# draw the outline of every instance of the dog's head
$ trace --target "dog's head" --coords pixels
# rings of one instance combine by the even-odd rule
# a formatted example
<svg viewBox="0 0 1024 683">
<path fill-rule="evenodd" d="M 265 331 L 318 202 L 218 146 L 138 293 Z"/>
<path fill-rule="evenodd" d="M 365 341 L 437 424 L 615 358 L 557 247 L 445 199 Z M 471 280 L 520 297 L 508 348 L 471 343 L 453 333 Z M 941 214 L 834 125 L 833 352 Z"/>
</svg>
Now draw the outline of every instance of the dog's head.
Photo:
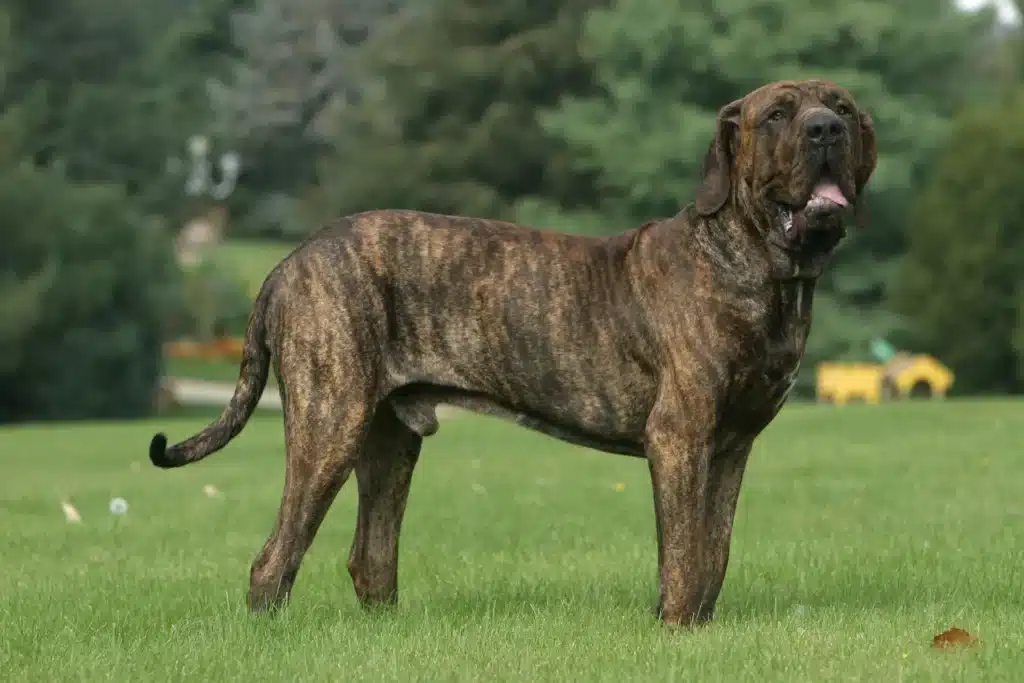
<svg viewBox="0 0 1024 683">
<path fill-rule="evenodd" d="M 704 159 L 704 177 L 696 195 L 696 210 L 704 216 L 713 215 L 732 203 L 740 213 L 764 229 L 767 241 L 789 254 L 830 254 L 845 234 L 843 215 L 857 205 L 876 164 L 875 134 L 870 114 L 859 109 L 850 93 L 833 83 L 818 80 L 777 82 L 768 84 L 723 107 L 718 114 L 716 135 Z"/>
</svg>

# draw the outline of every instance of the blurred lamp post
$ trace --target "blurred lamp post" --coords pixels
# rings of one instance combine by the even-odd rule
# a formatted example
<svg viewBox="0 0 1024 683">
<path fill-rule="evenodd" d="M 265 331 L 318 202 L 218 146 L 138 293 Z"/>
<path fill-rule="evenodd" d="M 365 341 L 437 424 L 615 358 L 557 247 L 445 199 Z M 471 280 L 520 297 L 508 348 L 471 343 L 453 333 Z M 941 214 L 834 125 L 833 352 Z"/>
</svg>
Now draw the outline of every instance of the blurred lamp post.
<svg viewBox="0 0 1024 683">
<path fill-rule="evenodd" d="M 185 174 L 184 190 L 187 196 L 197 201 L 199 208 L 193 207 L 188 212 L 192 214 L 182 231 L 182 248 L 197 250 L 219 241 L 226 221 L 226 211 L 222 204 L 236 189 L 241 169 L 241 158 L 239 154 L 230 150 L 223 153 L 218 157 L 216 168 L 211 160 L 211 144 L 208 137 L 201 135 L 194 135 L 187 140 L 188 159 L 183 163 L 179 160 L 174 160 L 174 166 Z M 208 198 L 213 200 L 212 211 L 208 203 Z"/>
<path fill-rule="evenodd" d="M 227 218 L 225 209 L 222 204 L 236 188 L 241 169 L 241 158 L 235 151 L 226 151 L 217 158 L 216 168 L 211 160 L 211 142 L 205 135 L 194 135 L 187 140 L 188 157 L 184 163 L 185 184 L 184 189 L 187 196 L 198 203 L 201 208 L 190 210 L 191 215 L 178 236 L 177 247 L 179 262 L 188 269 L 198 266 L 203 260 L 203 252 L 221 242 Z M 214 278 L 200 274 L 190 285 L 187 296 L 196 318 L 199 339 L 210 340 L 214 338 L 218 310 L 217 283 Z M 207 198 L 213 200 L 213 206 L 209 207 Z"/>
<path fill-rule="evenodd" d="M 219 158 L 220 181 L 214 181 L 213 166 L 210 160 L 210 143 L 207 137 L 200 135 L 194 135 L 188 141 L 188 149 L 190 160 L 185 187 L 186 192 L 189 196 L 198 197 L 207 194 L 216 201 L 223 201 L 234 191 L 241 169 L 241 158 L 235 151 L 223 152 Z"/>
</svg>

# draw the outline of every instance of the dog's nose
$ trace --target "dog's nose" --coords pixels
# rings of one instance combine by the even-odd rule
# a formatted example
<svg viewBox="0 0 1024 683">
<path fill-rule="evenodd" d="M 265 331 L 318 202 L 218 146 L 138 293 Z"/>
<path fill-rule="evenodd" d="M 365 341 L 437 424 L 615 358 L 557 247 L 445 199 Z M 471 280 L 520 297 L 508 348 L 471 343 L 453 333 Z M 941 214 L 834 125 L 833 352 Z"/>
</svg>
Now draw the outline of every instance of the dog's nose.
<svg viewBox="0 0 1024 683">
<path fill-rule="evenodd" d="M 805 121 L 805 131 L 808 138 L 813 144 L 821 146 L 831 146 L 839 140 L 843 132 L 843 122 L 836 114 L 827 110 L 813 112 Z"/>
</svg>

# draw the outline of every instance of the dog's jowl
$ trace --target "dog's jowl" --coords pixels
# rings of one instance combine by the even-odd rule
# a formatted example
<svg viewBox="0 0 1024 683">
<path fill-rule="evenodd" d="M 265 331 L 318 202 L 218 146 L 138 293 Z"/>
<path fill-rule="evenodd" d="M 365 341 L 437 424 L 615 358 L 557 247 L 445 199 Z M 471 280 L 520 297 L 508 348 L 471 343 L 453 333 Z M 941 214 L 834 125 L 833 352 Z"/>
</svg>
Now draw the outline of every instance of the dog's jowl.
<svg viewBox="0 0 1024 683">
<path fill-rule="evenodd" d="M 154 464 L 165 469 L 195 462 L 220 449 L 241 431 L 256 405 L 273 366 L 284 406 L 287 468 L 281 507 L 271 535 L 252 565 L 249 604 L 254 611 L 272 608 L 286 601 L 304 556 L 338 490 L 354 471 L 358 487 L 358 521 L 348 563 L 357 596 L 366 605 L 396 602 L 399 532 L 422 440 L 438 430 L 435 409 L 441 402 L 503 417 L 571 443 L 648 460 L 653 481 L 660 579 L 659 617 L 667 623 L 689 625 L 710 620 L 725 577 L 736 504 L 751 443 L 779 411 L 792 386 L 809 330 L 815 282 L 843 237 L 845 215 L 856 208 L 876 161 L 872 121 L 845 89 L 824 81 L 773 82 L 721 108 L 696 198 L 676 215 L 608 238 L 581 237 L 490 220 L 385 210 L 348 216 L 322 228 L 280 263 L 267 278 L 252 310 L 236 392 L 220 418 L 197 435 L 168 448 L 163 434 L 153 438 L 149 453 Z"/>
</svg>

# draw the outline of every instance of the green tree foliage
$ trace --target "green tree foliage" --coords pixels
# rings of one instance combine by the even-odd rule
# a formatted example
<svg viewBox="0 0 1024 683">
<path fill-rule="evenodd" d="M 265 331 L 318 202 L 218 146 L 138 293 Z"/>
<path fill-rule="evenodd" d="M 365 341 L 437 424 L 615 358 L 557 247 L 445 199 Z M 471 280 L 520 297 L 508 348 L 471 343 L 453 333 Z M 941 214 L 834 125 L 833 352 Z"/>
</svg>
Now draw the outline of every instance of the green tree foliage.
<svg viewBox="0 0 1024 683">
<path fill-rule="evenodd" d="M 210 116 L 204 84 L 227 54 L 225 18 L 235 0 L 200 0 L 140 2 L 125 0 L 10 0 L 7 4 L 14 33 L 2 104 L 18 103 L 31 110 L 30 155 L 41 164 L 61 163 L 70 181 L 111 182 L 124 186 L 132 202 L 151 212 L 171 213 L 182 197 L 181 180 L 166 173 L 167 158 L 182 154 L 187 136 L 203 129 Z"/>
<path fill-rule="evenodd" d="M 535 116 L 539 107 L 553 106 L 563 95 L 593 91 L 592 71 L 578 56 L 577 43 L 585 11 L 606 4 L 595 0 L 481 2 L 474 0 L 438 0 L 405 14 L 372 42 L 366 55 L 368 81 L 362 102 L 342 116 L 335 154 L 321 167 L 321 193 L 312 201 L 319 218 L 374 208 L 407 208 L 495 217 L 510 216 L 513 204 L 523 197 L 545 197 L 559 205 L 573 207 L 594 202 L 592 179 L 570 166 L 566 146 L 541 129 Z"/>
<path fill-rule="evenodd" d="M 33 105 L 19 106 L 9 103 L 0 119 L 0 260 L 0 421 L 139 416 L 149 412 L 161 367 L 163 316 L 175 307 L 174 271 L 168 241 L 163 231 L 132 209 L 122 190 L 117 186 L 73 184 L 59 168 L 40 166 L 35 162 L 32 132 L 42 128 Z M 0 33 L 0 74 L 11 54 L 9 34 Z"/>
<path fill-rule="evenodd" d="M 4 248 L 0 254 L 0 353 L 0 420 L 136 417 L 149 413 L 162 364 L 163 316 L 174 310 L 173 267 L 166 238 L 158 226 L 150 225 L 130 209 L 121 191 L 114 186 L 81 186 L 70 184 L 60 173 L 23 163 L 0 164 L 0 231 L 4 236 Z"/>
<path fill-rule="evenodd" d="M 1017 374 L 1018 378 L 1024 378 L 1024 287 L 1019 289 L 1017 294 L 1016 317 L 1017 324 L 1012 337 L 1012 341 L 1017 360 Z"/>
<path fill-rule="evenodd" d="M 234 201 L 240 207 L 241 229 L 250 234 L 273 237 L 290 236 L 309 230 L 298 209 L 298 195 L 315 182 L 318 159 L 329 151 L 331 141 L 337 136 L 341 111 L 360 99 L 363 83 L 356 62 L 361 47 L 389 17 L 407 4 L 404 0 L 256 0 L 231 13 L 231 42 L 236 55 L 224 77 L 211 79 L 208 89 L 214 116 L 212 133 L 222 143 L 240 151 L 245 162 L 245 174 Z"/>
<path fill-rule="evenodd" d="M 700 163 L 713 132 L 715 114 L 721 105 L 768 81 L 784 78 L 829 77 L 852 90 L 860 102 L 872 111 L 879 129 L 881 155 L 875 193 L 906 188 L 913 177 L 915 163 L 942 140 L 946 121 L 961 101 L 958 76 L 964 73 L 989 26 L 990 15 L 968 15 L 954 11 L 950 2 L 935 0 L 900 5 L 874 0 L 820 2 L 813 0 L 715 3 L 714 9 L 687 8 L 687 3 L 665 5 L 654 0 L 619 2 L 607 10 L 593 12 L 588 19 L 583 50 L 596 63 L 603 92 L 594 98 L 565 97 L 560 109 L 543 117 L 546 127 L 570 143 L 582 167 L 600 169 L 602 187 L 612 193 L 606 203 L 614 212 L 632 219 L 675 213 L 681 202 L 693 196 Z"/>
<path fill-rule="evenodd" d="M 214 251 L 198 263 L 184 268 L 182 286 L 182 308 L 172 320 L 169 331 L 172 338 L 188 338 L 206 341 L 228 336 L 240 337 L 245 335 L 252 306 L 252 299 L 237 274 L 226 260 Z"/>
<path fill-rule="evenodd" d="M 869 339 L 897 330 L 899 321 L 882 307 L 893 270 L 893 259 L 903 250 L 906 195 L 917 181 L 924 163 L 943 141 L 951 115 L 969 91 L 964 78 L 989 35 L 992 14 L 960 14 L 948 0 L 895 3 L 884 0 L 731 0 L 727 2 L 666 3 L 655 0 L 619 0 L 607 9 L 589 14 L 581 49 L 597 70 L 602 92 L 589 97 L 566 96 L 558 108 L 541 116 L 544 127 L 570 147 L 575 169 L 599 175 L 601 222 L 592 213 L 564 216 L 561 222 L 617 230 L 652 218 L 672 215 L 693 198 L 701 161 L 713 135 L 716 112 L 722 105 L 771 80 L 820 76 L 850 88 L 860 104 L 874 115 L 879 141 L 879 164 L 869 190 L 867 227 L 852 236 L 816 297 L 818 319 L 808 352 L 810 368 L 820 359 L 867 356 Z M 531 206 L 531 215 L 544 215 L 544 207 Z"/>
<path fill-rule="evenodd" d="M 914 203 L 907 225 L 909 248 L 902 267 L 894 303 L 913 321 L 912 340 L 924 351 L 931 352 L 957 372 L 957 392 L 1011 392 L 1024 390 L 1024 250 L 1024 196 L 1019 189 L 1024 185 L 1024 129 L 1016 123 L 1024 120 L 1024 90 L 1019 90 L 994 104 L 966 111 L 955 124 L 950 142 L 936 161 L 934 172 Z"/>
</svg>

